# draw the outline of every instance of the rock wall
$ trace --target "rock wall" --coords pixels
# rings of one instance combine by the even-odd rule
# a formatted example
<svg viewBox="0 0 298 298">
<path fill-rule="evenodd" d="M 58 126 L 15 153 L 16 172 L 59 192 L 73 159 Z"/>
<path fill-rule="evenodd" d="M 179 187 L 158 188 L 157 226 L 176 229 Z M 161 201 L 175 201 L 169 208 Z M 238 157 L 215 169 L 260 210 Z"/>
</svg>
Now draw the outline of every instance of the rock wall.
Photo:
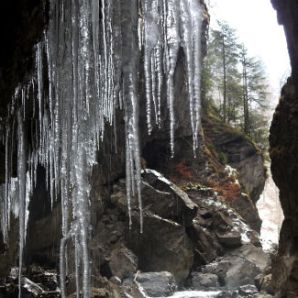
<svg viewBox="0 0 298 298">
<path fill-rule="evenodd" d="M 298 93 L 298 2 L 295 0 L 273 0 L 272 3 L 277 12 L 279 23 L 284 26 L 292 69 L 292 74 L 285 85 L 282 90 L 279 104 L 275 112 L 270 132 L 270 153 L 272 161 L 272 172 L 274 180 L 280 190 L 280 199 L 285 218 L 282 226 L 280 238 L 280 247 L 274 268 L 274 285 L 278 293 L 278 297 L 297 297 L 298 293 L 298 192 Z"/>
<path fill-rule="evenodd" d="M 48 10 L 46 2 L 31 0 L 18 0 L 13 3 L 17 5 L 1 4 L 1 24 L 0 28 L 4 42 L 1 48 L 0 67 L 0 92 L 1 96 L 0 109 L 0 117 L 5 117 L 7 110 L 7 105 L 13 95 L 15 87 L 21 82 L 34 71 L 34 45 L 39 41 L 46 26 L 47 17 L 43 13 Z M 107 127 L 106 134 L 98 155 L 98 166 L 94 167 L 91 179 L 92 188 L 91 192 L 92 208 L 91 214 L 93 227 L 98 225 L 110 204 L 111 186 L 113 182 L 124 177 L 125 167 L 125 138 L 124 134 L 125 128 L 122 110 L 117 112 L 116 119 L 117 143 L 114 147 L 115 137 L 113 128 Z M 48 195 L 45 185 L 45 173 L 41 168 L 38 174 L 39 182 L 33 193 L 33 199 L 30 205 L 30 213 L 34 215 L 29 221 L 28 242 L 25 259 L 29 262 L 42 262 L 56 265 L 60 234 L 60 211 L 59 202 L 55 203 L 53 215 L 49 213 Z M 188 109 L 186 102 L 186 93 L 184 81 L 184 67 L 185 57 L 180 55 L 175 72 L 175 80 L 177 84 L 175 88 L 177 117 L 176 122 L 180 124 L 175 127 L 176 136 L 191 138 L 190 124 L 185 115 Z M 0 274 L 6 275 L 9 266 L 17 264 L 18 230 L 14 222 L 11 231 L 10 250 L 0 242 L 0 259 L 1 267 Z M 154 131 L 151 137 L 147 136 L 146 128 L 141 127 L 142 148 L 154 138 L 158 140 L 163 139 L 167 147 L 167 158 L 170 158 L 169 141 L 169 120 L 168 113 L 165 113 L 162 120 L 163 126 L 160 131 Z M 206 46 L 206 31 L 209 19 L 206 7 L 203 0 L 198 0 L 203 7 L 204 15 L 202 47 L 204 53 Z M 4 182 L 4 147 L 0 152 L 0 183 Z M 47 238 L 42 235 L 45 226 L 47 226 L 52 237 Z M 140 124 L 146 123 L 145 115 L 140 112 Z M 41 208 L 46 209 L 42 216 L 37 215 Z M 136 17 L 138 13 L 132 14 L 129 10 L 127 14 Z M 6 25 L 5 15 L 9 16 L 9 21 Z M 30 117 L 28 117 L 26 125 L 30 126 Z M 123 0 L 123 7 L 128 8 L 125 0 Z M 42 241 L 36 241 L 36 236 L 41 237 Z M 139 70 L 143 72 L 142 65 L 138 65 Z M 162 109 L 166 111 L 166 99 L 164 105 Z M 140 96 L 140 100 L 144 100 L 144 96 Z M 8 25 L 11 30 L 6 30 Z M 135 29 L 132 34 L 137 34 Z M 146 105 L 141 104 L 141 109 Z M 127 221 L 122 224 L 127 225 Z"/>
<path fill-rule="evenodd" d="M 264 158 L 261 152 L 251 140 L 250 140 L 241 133 L 228 125 L 224 125 L 221 121 L 214 117 L 210 114 L 203 117 L 203 126 L 206 145 L 214 148 L 218 156 L 217 158 L 223 163 L 229 165 L 229 167 L 225 169 L 233 172 L 233 169 L 237 170 L 237 179 L 240 185 L 241 193 L 233 197 L 229 200 L 232 207 L 247 221 L 249 225 L 257 231 L 260 231 L 261 223 L 256 206 L 255 205 L 261 194 L 264 188 L 266 177 L 266 169 L 264 165 Z M 233 173 L 228 174 L 233 176 Z"/>
</svg>

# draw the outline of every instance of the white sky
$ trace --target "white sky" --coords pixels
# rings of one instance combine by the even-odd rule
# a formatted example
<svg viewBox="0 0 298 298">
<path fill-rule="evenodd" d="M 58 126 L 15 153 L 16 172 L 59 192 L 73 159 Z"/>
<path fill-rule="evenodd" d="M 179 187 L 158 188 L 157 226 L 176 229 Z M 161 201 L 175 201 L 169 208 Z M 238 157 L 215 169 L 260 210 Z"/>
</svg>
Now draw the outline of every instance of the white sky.
<svg viewBox="0 0 298 298">
<path fill-rule="evenodd" d="M 270 0 L 207 0 L 210 4 L 211 26 L 214 26 L 216 19 L 224 20 L 228 22 L 231 26 L 237 30 L 239 38 L 246 46 L 250 55 L 260 57 L 264 63 L 266 71 L 269 76 L 269 82 L 276 98 L 278 96 L 281 85 L 281 82 L 290 71 L 289 61 L 286 42 L 282 26 L 278 25 L 275 11 L 272 6 Z"/>
</svg>

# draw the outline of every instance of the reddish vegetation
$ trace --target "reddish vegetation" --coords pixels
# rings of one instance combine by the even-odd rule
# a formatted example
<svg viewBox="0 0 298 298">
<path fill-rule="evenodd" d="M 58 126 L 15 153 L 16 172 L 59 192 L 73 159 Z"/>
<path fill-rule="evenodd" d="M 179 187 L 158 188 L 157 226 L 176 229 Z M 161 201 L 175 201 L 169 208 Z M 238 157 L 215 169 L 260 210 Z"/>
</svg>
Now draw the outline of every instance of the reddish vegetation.
<svg viewBox="0 0 298 298">
<path fill-rule="evenodd" d="M 184 160 L 183 160 L 175 166 L 175 171 L 181 178 L 185 178 L 189 179 L 194 178 L 191 168 L 188 166 L 186 161 Z"/>
<path fill-rule="evenodd" d="M 239 198 L 241 194 L 241 190 L 239 184 L 235 183 L 235 179 L 232 177 L 228 177 L 228 178 L 220 180 L 213 180 L 209 181 L 208 186 L 213 188 L 225 201 L 232 201 L 235 199 Z"/>
</svg>

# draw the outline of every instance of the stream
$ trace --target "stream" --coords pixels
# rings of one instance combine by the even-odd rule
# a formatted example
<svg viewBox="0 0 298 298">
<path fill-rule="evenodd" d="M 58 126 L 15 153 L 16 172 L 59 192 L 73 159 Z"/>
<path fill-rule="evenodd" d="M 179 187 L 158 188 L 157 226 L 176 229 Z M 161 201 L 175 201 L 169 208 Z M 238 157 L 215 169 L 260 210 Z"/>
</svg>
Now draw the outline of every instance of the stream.
<svg viewBox="0 0 298 298">
<path fill-rule="evenodd" d="M 270 165 L 266 165 L 268 170 L 268 177 L 265 184 L 264 190 L 259 199 L 257 203 L 257 207 L 259 212 L 260 217 L 262 220 L 261 233 L 260 235 L 263 248 L 266 251 L 270 250 L 278 245 L 280 229 L 284 218 L 282 209 L 280 204 L 279 197 L 279 190 L 275 184 L 273 180 L 272 175 L 270 169 Z"/>
</svg>

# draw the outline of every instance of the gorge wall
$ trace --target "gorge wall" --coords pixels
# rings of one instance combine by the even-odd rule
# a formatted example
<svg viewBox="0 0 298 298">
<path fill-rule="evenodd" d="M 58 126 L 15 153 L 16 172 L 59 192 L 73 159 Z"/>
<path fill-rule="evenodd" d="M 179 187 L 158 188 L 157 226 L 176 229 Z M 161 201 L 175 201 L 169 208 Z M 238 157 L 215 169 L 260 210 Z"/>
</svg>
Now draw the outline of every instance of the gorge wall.
<svg viewBox="0 0 298 298">
<path fill-rule="evenodd" d="M 97 158 L 98 164 L 94 166 L 90 180 L 92 208 L 91 212 L 90 251 L 92 262 L 93 279 L 101 275 L 107 278 L 114 276 L 124 277 L 137 269 L 158 271 L 166 269 L 172 272 L 178 281 L 184 281 L 193 268 L 212 261 L 219 255 L 228 250 L 230 236 L 234 242 L 232 246 L 241 246 L 241 231 L 232 231 L 234 225 L 229 220 L 229 211 L 208 210 L 208 206 L 200 206 L 200 213 L 196 214 L 197 206 L 177 187 L 156 174 L 145 173 L 149 181 L 143 181 L 146 226 L 144 236 L 139 235 L 138 204 L 132 204 L 132 216 L 135 223 L 133 230 L 129 232 L 124 178 L 125 174 L 125 123 L 122 110 L 117 110 L 115 116 L 116 128 L 106 125 L 104 141 L 100 146 Z M 145 105 L 144 78 L 140 74 L 140 108 L 140 146 L 149 168 L 158 168 L 170 178 L 175 171 L 185 176 L 172 177 L 190 192 L 199 206 L 203 199 L 221 200 L 227 198 L 243 201 L 246 209 L 243 216 L 258 231 L 260 223 L 255 207 L 250 199 L 243 198 L 242 188 L 234 177 L 225 169 L 225 165 L 212 150 L 206 150 L 208 134 L 204 138 L 202 130 L 197 159 L 193 159 L 192 132 L 190 120 L 184 115 L 189 113 L 186 85 L 186 55 L 180 48 L 174 74 L 175 111 L 176 121 L 173 129 L 175 133 L 175 157 L 171 159 L 171 150 L 169 132 L 169 124 L 171 116 L 167 108 L 165 91 L 163 95 L 161 130 L 153 128 L 151 135 L 147 135 Z M 5 30 L 5 22 L 1 28 L 6 43 L 0 61 L 0 72 L 1 116 L 6 115 L 6 105 L 10 100 L 18 83 L 28 80 L 34 72 L 34 45 L 43 38 L 43 31 L 47 24 L 47 3 L 33 0 L 19 0 L 17 8 L 5 7 L 1 12 L 4 22 L 4 14 L 12 15 L 9 25 L 13 34 Z M 59 242 L 61 238 L 61 213 L 60 196 L 54 204 L 51 213 L 51 201 L 47 187 L 45 169 L 41 165 L 37 169 L 37 179 L 29 208 L 31 213 L 28 225 L 28 235 L 24 261 L 25 265 L 34 263 L 57 268 L 59 257 Z M 210 140 L 214 136 L 214 146 L 225 152 L 229 161 L 242 172 L 240 181 L 255 202 L 264 184 L 265 174 L 263 166 L 263 159 L 254 146 L 243 137 L 228 131 L 222 139 L 210 132 Z M 7 275 L 10 267 L 18 264 L 18 222 L 13 218 L 9 238 L 9 246 L 0 243 L 0 275 Z M 127 1 L 121 0 L 118 4 L 123 8 L 122 23 L 119 17 L 116 21 L 124 25 L 123 40 L 133 39 L 133 51 L 138 47 L 134 38 L 137 33 L 136 26 L 130 32 L 130 22 L 136 24 L 137 13 L 135 5 L 133 14 Z M 202 51 L 204 54 L 209 17 L 204 1 L 197 1 L 201 6 L 203 18 L 202 43 Z M 24 113 L 25 137 L 29 143 L 33 140 L 30 129 L 31 115 Z M 63 48 L 65 40 L 61 36 L 68 36 L 69 30 L 65 30 L 58 40 L 60 46 L 66 54 L 61 55 L 62 64 L 68 62 L 62 59 L 70 53 L 70 47 Z M 250 170 L 257 169 L 257 181 L 247 179 L 243 173 L 247 172 L 247 165 Z M 131 256 L 127 246 L 137 254 L 139 265 L 134 262 L 122 265 Z M 124 66 L 129 65 L 129 57 L 132 53 L 129 46 L 124 49 Z M 142 59 L 132 66 L 135 73 L 142 72 Z M 70 270 L 74 270 L 74 260 L 73 246 L 70 246 Z M 0 178 L 3 183 L 5 157 L 1 156 Z M 11 156 L 16 160 L 12 167 L 12 176 L 16 176 L 17 152 Z M 218 193 L 224 180 L 227 190 Z M 74 280 L 70 280 L 70 291 L 74 291 Z M 205 226 L 212 229 L 210 233 L 205 231 Z M 98 280 L 92 280 L 93 284 L 101 284 Z M 17 139 L 16 133 L 12 133 L 12 139 Z M 66 84 L 60 89 L 66 89 L 70 87 Z M 16 141 L 11 150 L 16 151 Z M 259 246 L 257 236 L 253 241 Z M 67 9 L 63 21 L 67 19 Z M 251 167 L 251 159 L 256 167 Z M 196 216 L 196 224 L 191 220 Z M 249 229 L 253 239 L 255 234 Z M 217 126 L 212 129 L 217 132 Z M 162 204 L 164 198 L 167 204 Z"/>
<path fill-rule="evenodd" d="M 278 293 L 279 297 L 297 297 L 298 293 L 298 182 L 298 82 L 298 2 L 294 0 L 273 0 L 272 3 L 277 12 L 279 23 L 284 26 L 292 69 L 292 73 L 282 90 L 279 104 L 275 112 L 270 132 L 270 153 L 272 161 L 272 170 L 273 178 L 280 190 L 280 199 L 285 218 L 281 230 L 279 251 L 274 268 L 274 285 Z"/>
</svg>

